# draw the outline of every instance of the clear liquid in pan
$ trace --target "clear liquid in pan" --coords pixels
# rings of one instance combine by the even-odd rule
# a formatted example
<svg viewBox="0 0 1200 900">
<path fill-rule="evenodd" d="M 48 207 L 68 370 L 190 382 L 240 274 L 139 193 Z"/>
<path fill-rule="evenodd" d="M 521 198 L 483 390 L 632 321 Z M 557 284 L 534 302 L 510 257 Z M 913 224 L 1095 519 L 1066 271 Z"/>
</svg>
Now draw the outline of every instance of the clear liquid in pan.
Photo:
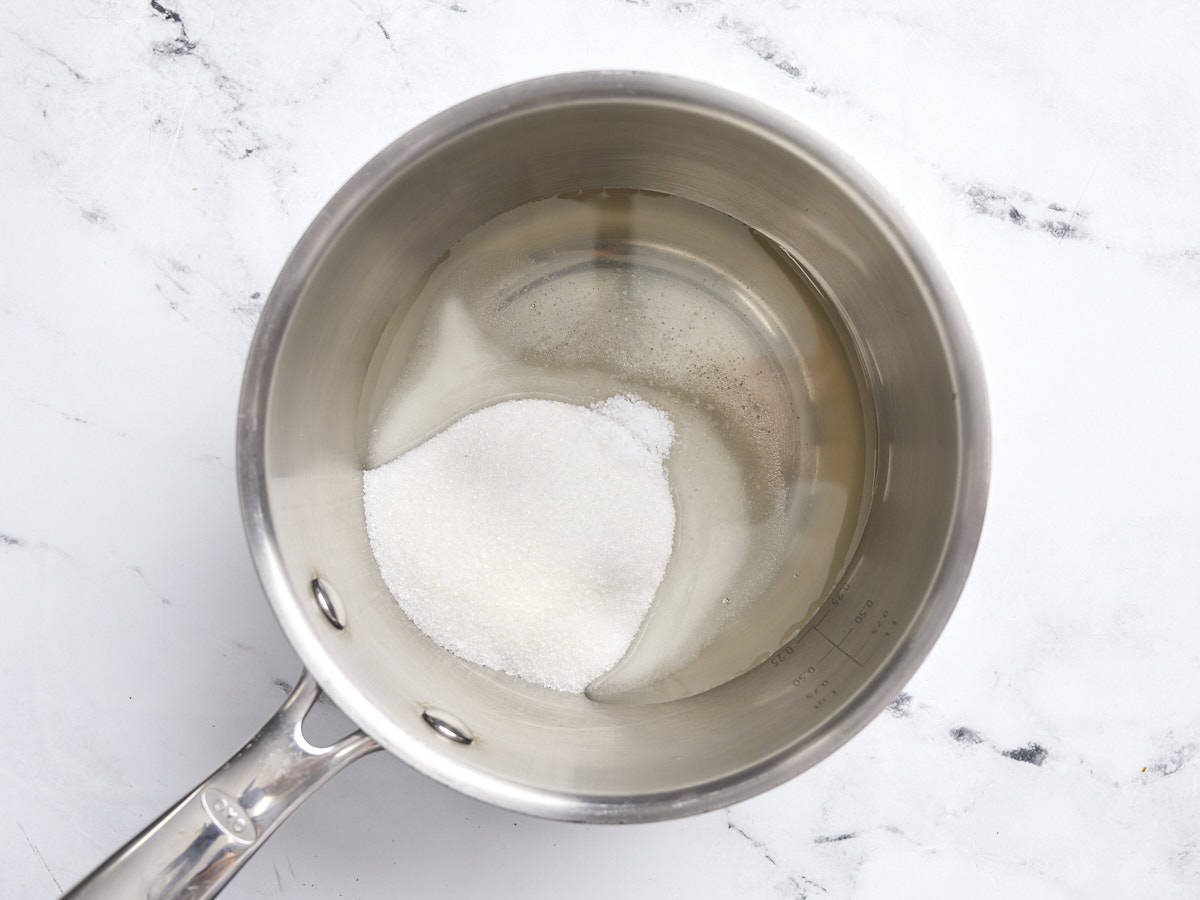
<svg viewBox="0 0 1200 900">
<path fill-rule="evenodd" d="M 638 703 L 680 699 L 712 688 L 756 665 L 794 636 L 818 609 L 842 571 L 858 537 L 874 458 L 870 413 L 856 362 L 816 287 L 792 258 L 763 236 L 719 212 L 679 198 L 642 191 L 608 189 L 573 193 L 530 203 L 496 218 L 458 241 L 431 272 L 419 296 L 390 322 L 373 359 L 362 410 L 364 465 L 371 469 L 416 446 L 469 412 L 509 398 L 539 397 L 586 404 L 623 392 L 636 393 L 669 414 L 677 432 L 667 465 L 678 520 L 668 571 L 639 634 L 620 663 L 588 688 L 588 696 L 598 701 Z"/>
</svg>

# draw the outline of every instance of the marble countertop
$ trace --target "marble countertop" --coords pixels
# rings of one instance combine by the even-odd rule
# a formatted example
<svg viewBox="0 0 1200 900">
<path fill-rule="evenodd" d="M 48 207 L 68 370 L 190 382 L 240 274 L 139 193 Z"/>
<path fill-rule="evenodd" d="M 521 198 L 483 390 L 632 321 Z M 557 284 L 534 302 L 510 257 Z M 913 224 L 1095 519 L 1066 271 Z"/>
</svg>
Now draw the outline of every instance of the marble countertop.
<svg viewBox="0 0 1200 900">
<path fill-rule="evenodd" d="M 244 354 L 262 301 L 292 244 L 328 196 L 364 161 L 407 128 L 450 104 L 505 82 L 595 66 L 663 70 L 718 82 L 772 104 L 828 136 L 874 173 L 921 227 L 959 290 L 989 373 L 995 445 L 991 503 L 976 565 L 957 612 L 926 664 L 888 711 L 833 757 L 790 783 L 728 810 L 655 826 L 583 827 L 523 818 L 460 796 L 379 753 L 352 767 L 297 813 L 234 881 L 226 896 L 413 897 L 1192 897 L 1200 893 L 1200 475 L 1197 470 L 1200 307 L 1200 13 L 1193 3 L 888 3 L 721 0 L 504 4 L 490 0 L 265 2 L 25 0 L 0 9 L 0 465 L 0 564 L 7 622 L 0 634 L 4 729 L 13 745 L 1 770 L 4 894 L 47 898 L 71 884 L 238 747 L 275 707 L 300 666 L 264 602 L 243 541 L 235 487 L 233 425 Z"/>
</svg>

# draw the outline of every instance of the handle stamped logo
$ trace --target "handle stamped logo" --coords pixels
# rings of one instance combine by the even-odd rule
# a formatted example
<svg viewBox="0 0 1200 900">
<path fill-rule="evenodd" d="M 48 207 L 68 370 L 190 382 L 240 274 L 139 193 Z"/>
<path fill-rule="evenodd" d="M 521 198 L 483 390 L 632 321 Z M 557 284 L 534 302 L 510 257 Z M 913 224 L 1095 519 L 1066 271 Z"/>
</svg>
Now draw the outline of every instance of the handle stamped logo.
<svg viewBox="0 0 1200 900">
<path fill-rule="evenodd" d="M 237 800 L 222 790 L 209 786 L 201 792 L 201 803 L 214 824 L 233 841 L 244 844 L 253 843 L 256 835 L 256 828 L 251 818 Z"/>
</svg>

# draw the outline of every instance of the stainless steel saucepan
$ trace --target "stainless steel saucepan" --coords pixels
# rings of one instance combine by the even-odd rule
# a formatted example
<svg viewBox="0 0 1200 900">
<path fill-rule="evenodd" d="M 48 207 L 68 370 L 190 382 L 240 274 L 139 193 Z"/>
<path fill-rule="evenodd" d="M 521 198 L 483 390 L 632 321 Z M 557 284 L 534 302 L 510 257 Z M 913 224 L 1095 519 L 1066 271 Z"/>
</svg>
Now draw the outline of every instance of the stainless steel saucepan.
<svg viewBox="0 0 1200 900">
<path fill-rule="evenodd" d="M 249 355 L 238 414 L 238 476 L 247 537 L 266 595 L 307 671 L 280 710 L 234 757 L 71 891 L 70 897 L 212 897 L 300 802 L 351 761 L 382 747 L 446 786 L 514 811 L 576 822 L 647 822 L 699 813 L 749 798 L 802 772 L 838 748 L 882 710 L 908 680 L 939 635 L 964 584 L 981 530 L 988 484 L 989 434 L 982 366 L 952 290 L 915 232 L 863 172 L 816 136 L 761 105 L 712 87 L 655 74 L 578 73 L 520 83 L 467 101 L 418 126 L 368 163 L 328 202 L 287 260 L 263 311 Z M 407 619 L 382 582 L 367 540 L 362 499 L 363 446 L 373 359 L 387 329 L 423 290 L 456 240 L 536 198 L 585 195 L 608 187 L 683 197 L 726 215 L 819 288 L 860 373 L 872 454 L 864 469 L 862 522 L 816 613 L 791 632 L 777 634 L 743 672 L 714 685 L 617 703 L 557 693 L 460 660 L 432 643 Z M 764 301 L 754 323 L 784 371 L 797 371 L 796 409 L 821 386 L 788 336 L 794 314 L 784 295 Z M 302 719 L 322 689 L 362 729 L 330 746 L 314 746 L 302 734 Z M 763 592 L 786 600 L 789 571 L 783 566 Z M 792 442 L 822 437 L 815 426 Z"/>
</svg>

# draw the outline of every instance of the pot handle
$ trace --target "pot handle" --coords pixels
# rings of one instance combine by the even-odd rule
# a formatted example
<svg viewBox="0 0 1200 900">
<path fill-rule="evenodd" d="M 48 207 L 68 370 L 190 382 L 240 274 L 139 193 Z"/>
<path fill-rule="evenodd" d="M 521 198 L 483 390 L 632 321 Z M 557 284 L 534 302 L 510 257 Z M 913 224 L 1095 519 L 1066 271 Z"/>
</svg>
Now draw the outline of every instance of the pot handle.
<svg viewBox="0 0 1200 900">
<path fill-rule="evenodd" d="M 266 725 L 225 764 L 63 896 L 65 900 L 98 900 L 104 898 L 163 900 L 182 898 L 197 900 L 214 897 L 292 811 L 335 774 L 355 760 L 380 748 L 374 740 L 359 730 L 328 747 L 316 747 L 303 737 L 303 719 L 320 695 L 320 687 L 307 671 L 303 671 L 293 691 Z"/>
</svg>

